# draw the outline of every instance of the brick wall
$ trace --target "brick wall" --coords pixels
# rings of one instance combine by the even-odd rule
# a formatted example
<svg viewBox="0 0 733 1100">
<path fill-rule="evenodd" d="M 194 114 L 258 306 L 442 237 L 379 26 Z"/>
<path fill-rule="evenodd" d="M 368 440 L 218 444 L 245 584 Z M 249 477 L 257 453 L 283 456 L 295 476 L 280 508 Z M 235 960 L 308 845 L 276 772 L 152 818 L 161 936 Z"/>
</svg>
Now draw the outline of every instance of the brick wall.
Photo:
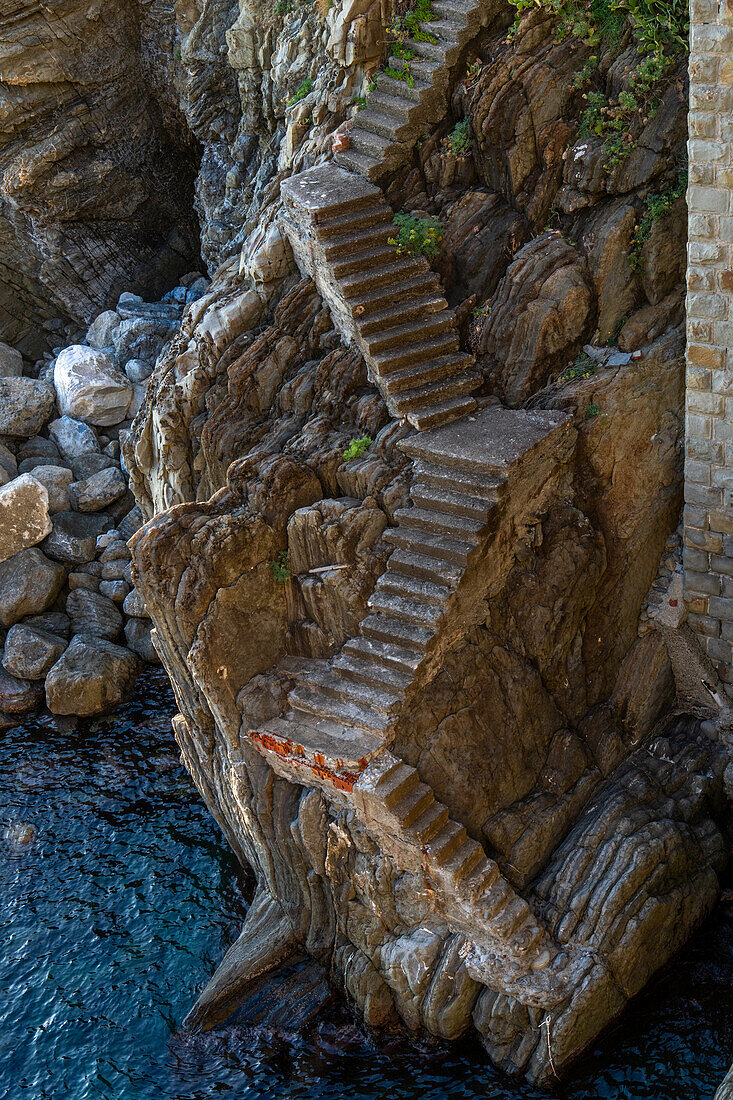
<svg viewBox="0 0 733 1100">
<path fill-rule="evenodd" d="M 691 27 L 688 206 L 689 210 L 687 321 L 687 365 L 684 570 L 688 620 L 707 652 L 727 682 L 733 681 L 733 384 L 733 0 L 691 0 Z"/>
</svg>

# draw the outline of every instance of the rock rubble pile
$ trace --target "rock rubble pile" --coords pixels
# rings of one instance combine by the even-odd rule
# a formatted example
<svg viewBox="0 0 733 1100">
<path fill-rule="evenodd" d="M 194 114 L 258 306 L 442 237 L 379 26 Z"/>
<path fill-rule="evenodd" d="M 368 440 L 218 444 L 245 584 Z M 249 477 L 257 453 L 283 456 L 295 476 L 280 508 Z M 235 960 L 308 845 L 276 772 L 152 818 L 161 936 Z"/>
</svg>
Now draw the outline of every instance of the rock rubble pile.
<svg viewBox="0 0 733 1100">
<path fill-rule="evenodd" d="M 24 716 L 46 706 L 54 715 L 90 716 L 111 709 L 125 698 L 144 662 L 158 662 L 147 610 L 133 583 L 127 542 L 143 521 L 130 490 L 121 452 L 122 442 L 145 395 L 147 380 L 163 347 L 179 330 L 184 307 L 202 295 L 209 281 L 193 272 L 159 302 L 146 304 L 137 294 L 122 293 L 115 310 L 106 310 L 74 341 L 30 365 L 16 349 L 0 343 L 0 729 L 18 724 Z"/>
</svg>

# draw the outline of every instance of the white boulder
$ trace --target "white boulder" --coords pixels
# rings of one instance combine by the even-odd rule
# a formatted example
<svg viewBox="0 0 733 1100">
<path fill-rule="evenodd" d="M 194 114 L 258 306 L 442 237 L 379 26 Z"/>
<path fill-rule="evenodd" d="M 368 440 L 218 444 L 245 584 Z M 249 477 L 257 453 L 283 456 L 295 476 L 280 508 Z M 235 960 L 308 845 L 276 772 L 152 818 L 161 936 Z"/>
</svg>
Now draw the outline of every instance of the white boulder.
<svg viewBox="0 0 733 1100">
<path fill-rule="evenodd" d="M 126 418 L 133 392 L 129 381 L 113 364 L 104 352 L 82 345 L 71 345 L 63 350 L 57 358 L 54 370 L 54 381 L 59 407 L 62 414 L 77 418 L 99 427 L 116 425 Z"/>
<path fill-rule="evenodd" d="M 0 488 L 0 562 L 4 562 L 18 553 L 41 542 L 53 529 L 49 515 L 49 498 L 47 488 L 31 474 L 22 474 Z"/>
</svg>

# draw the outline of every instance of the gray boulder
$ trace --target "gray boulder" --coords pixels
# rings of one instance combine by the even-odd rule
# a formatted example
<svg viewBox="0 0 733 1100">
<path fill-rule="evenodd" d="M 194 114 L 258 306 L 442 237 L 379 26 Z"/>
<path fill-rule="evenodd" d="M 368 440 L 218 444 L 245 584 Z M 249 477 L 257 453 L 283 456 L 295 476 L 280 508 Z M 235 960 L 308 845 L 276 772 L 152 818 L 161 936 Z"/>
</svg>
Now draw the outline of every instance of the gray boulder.
<svg viewBox="0 0 733 1100">
<path fill-rule="evenodd" d="M 67 639 L 71 636 L 71 623 L 69 618 L 65 613 L 56 611 L 51 611 L 43 614 L 34 615 L 24 619 L 23 622 L 26 626 L 60 636 Z"/>
<path fill-rule="evenodd" d="M 0 342 L 0 377 L 11 377 L 23 375 L 23 361 L 21 353 L 7 344 Z"/>
<path fill-rule="evenodd" d="M 74 480 L 79 481 L 83 481 L 102 470 L 109 469 L 117 465 L 111 457 L 105 454 L 97 453 L 90 453 L 80 456 L 72 461 L 72 467 L 74 474 Z"/>
<path fill-rule="evenodd" d="M 8 628 L 27 616 L 46 611 L 53 603 L 58 595 L 66 578 L 66 573 L 62 566 L 48 559 L 39 548 L 34 547 L 23 551 L 4 562 L 0 563 L 0 623 Z"/>
<path fill-rule="evenodd" d="M 73 480 L 72 471 L 64 467 L 49 464 L 35 467 L 33 471 L 33 477 L 45 487 L 48 495 L 48 510 L 50 515 L 69 510 L 69 487 Z"/>
<path fill-rule="evenodd" d="M 58 449 L 53 441 L 42 436 L 33 436 L 27 440 L 18 448 L 17 455 L 18 461 L 23 461 L 30 458 L 41 457 L 53 460 L 58 460 L 60 456 Z"/>
<path fill-rule="evenodd" d="M 136 653 L 147 663 L 156 664 L 161 662 L 153 643 L 152 636 L 153 624 L 149 619 L 135 618 L 129 618 L 125 625 L 125 638 L 129 649 Z"/>
<path fill-rule="evenodd" d="M 17 678 L 0 669 L 0 714 L 16 715 L 29 713 L 43 704 L 43 685 L 35 682 Z"/>
<path fill-rule="evenodd" d="M 56 513 L 51 519 L 53 529 L 43 543 L 43 550 L 49 557 L 71 566 L 91 561 L 95 556 L 97 536 L 114 524 L 111 518 L 107 513 L 86 514 L 72 511 Z"/>
<path fill-rule="evenodd" d="M 130 585 L 122 578 L 117 580 L 103 580 L 99 582 L 99 592 L 104 596 L 110 599 L 117 604 L 122 604 L 130 590 Z"/>
<path fill-rule="evenodd" d="M 0 377 L 0 435 L 26 439 L 38 434 L 51 415 L 54 404 L 54 392 L 52 387 L 45 382 L 25 377 Z"/>
<path fill-rule="evenodd" d="M 17 476 L 18 470 L 16 457 L 8 447 L 0 442 L 0 467 L 8 474 L 11 479 Z"/>
<path fill-rule="evenodd" d="M 83 634 L 93 635 L 111 640 L 117 637 L 122 627 L 122 616 L 112 600 L 97 592 L 81 588 L 77 588 L 69 594 L 66 604 L 66 611 L 71 621 L 72 635 Z"/>
<path fill-rule="evenodd" d="M 3 660 L 3 667 L 10 674 L 21 679 L 32 680 L 43 679 L 67 647 L 66 639 L 38 628 L 31 627 L 24 623 L 19 623 L 11 627 L 6 638 Z"/>
<path fill-rule="evenodd" d="M 95 349 L 100 350 L 112 345 L 115 331 L 122 319 L 114 310 L 107 310 L 97 316 L 88 329 L 86 336 L 86 344 Z"/>
<path fill-rule="evenodd" d="M 140 666 L 135 654 L 100 637 L 80 634 L 74 637 L 64 653 L 48 673 L 45 683 L 46 701 L 49 710 L 55 714 L 69 714 L 84 716 L 99 714 L 112 709 L 121 703 L 134 685 Z"/>
<path fill-rule="evenodd" d="M 126 597 L 123 604 L 123 612 L 130 617 L 147 618 L 147 612 L 145 604 L 137 589 L 133 588 Z"/>
<path fill-rule="evenodd" d="M 143 359 L 133 358 L 128 361 L 125 366 L 125 372 L 128 378 L 133 384 L 143 382 L 152 374 L 153 366 L 150 362 Z"/>
<path fill-rule="evenodd" d="M 49 423 L 49 434 L 62 457 L 71 463 L 83 455 L 100 452 L 101 448 L 94 430 L 80 420 L 65 415 Z"/>
<path fill-rule="evenodd" d="M 69 499 L 73 508 L 78 511 L 87 513 L 100 511 L 124 494 L 127 488 L 127 484 L 123 474 L 119 468 L 114 466 L 101 470 L 82 481 L 73 482 L 69 488 Z"/>
<path fill-rule="evenodd" d="M 20 474 L 33 472 L 38 468 L 50 466 L 61 466 L 69 469 L 68 464 L 62 458 L 52 458 L 47 456 L 39 455 L 26 458 L 19 463 L 18 470 Z"/>
<path fill-rule="evenodd" d="M 114 345 L 119 364 L 126 363 L 132 359 L 155 361 L 165 343 L 177 332 L 179 325 L 177 320 L 173 320 L 138 317 L 123 321 L 115 332 Z"/>
</svg>

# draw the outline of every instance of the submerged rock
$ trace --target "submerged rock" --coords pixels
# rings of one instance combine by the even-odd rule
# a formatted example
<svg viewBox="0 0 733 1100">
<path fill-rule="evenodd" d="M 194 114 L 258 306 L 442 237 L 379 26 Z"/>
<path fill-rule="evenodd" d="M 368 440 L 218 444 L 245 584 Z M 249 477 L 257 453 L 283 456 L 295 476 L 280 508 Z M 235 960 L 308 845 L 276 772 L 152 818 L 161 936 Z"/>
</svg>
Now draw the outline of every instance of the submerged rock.
<svg viewBox="0 0 733 1100">
<path fill-rule="evenodd" d="M 14 854 L 19 854 L 31 848 L 37 837 L 37 830 L 36 826 L 30 823 L 18 822 L 7 826 L 3 832 L 3 838 L 9 849 Z"/>
</svg>

